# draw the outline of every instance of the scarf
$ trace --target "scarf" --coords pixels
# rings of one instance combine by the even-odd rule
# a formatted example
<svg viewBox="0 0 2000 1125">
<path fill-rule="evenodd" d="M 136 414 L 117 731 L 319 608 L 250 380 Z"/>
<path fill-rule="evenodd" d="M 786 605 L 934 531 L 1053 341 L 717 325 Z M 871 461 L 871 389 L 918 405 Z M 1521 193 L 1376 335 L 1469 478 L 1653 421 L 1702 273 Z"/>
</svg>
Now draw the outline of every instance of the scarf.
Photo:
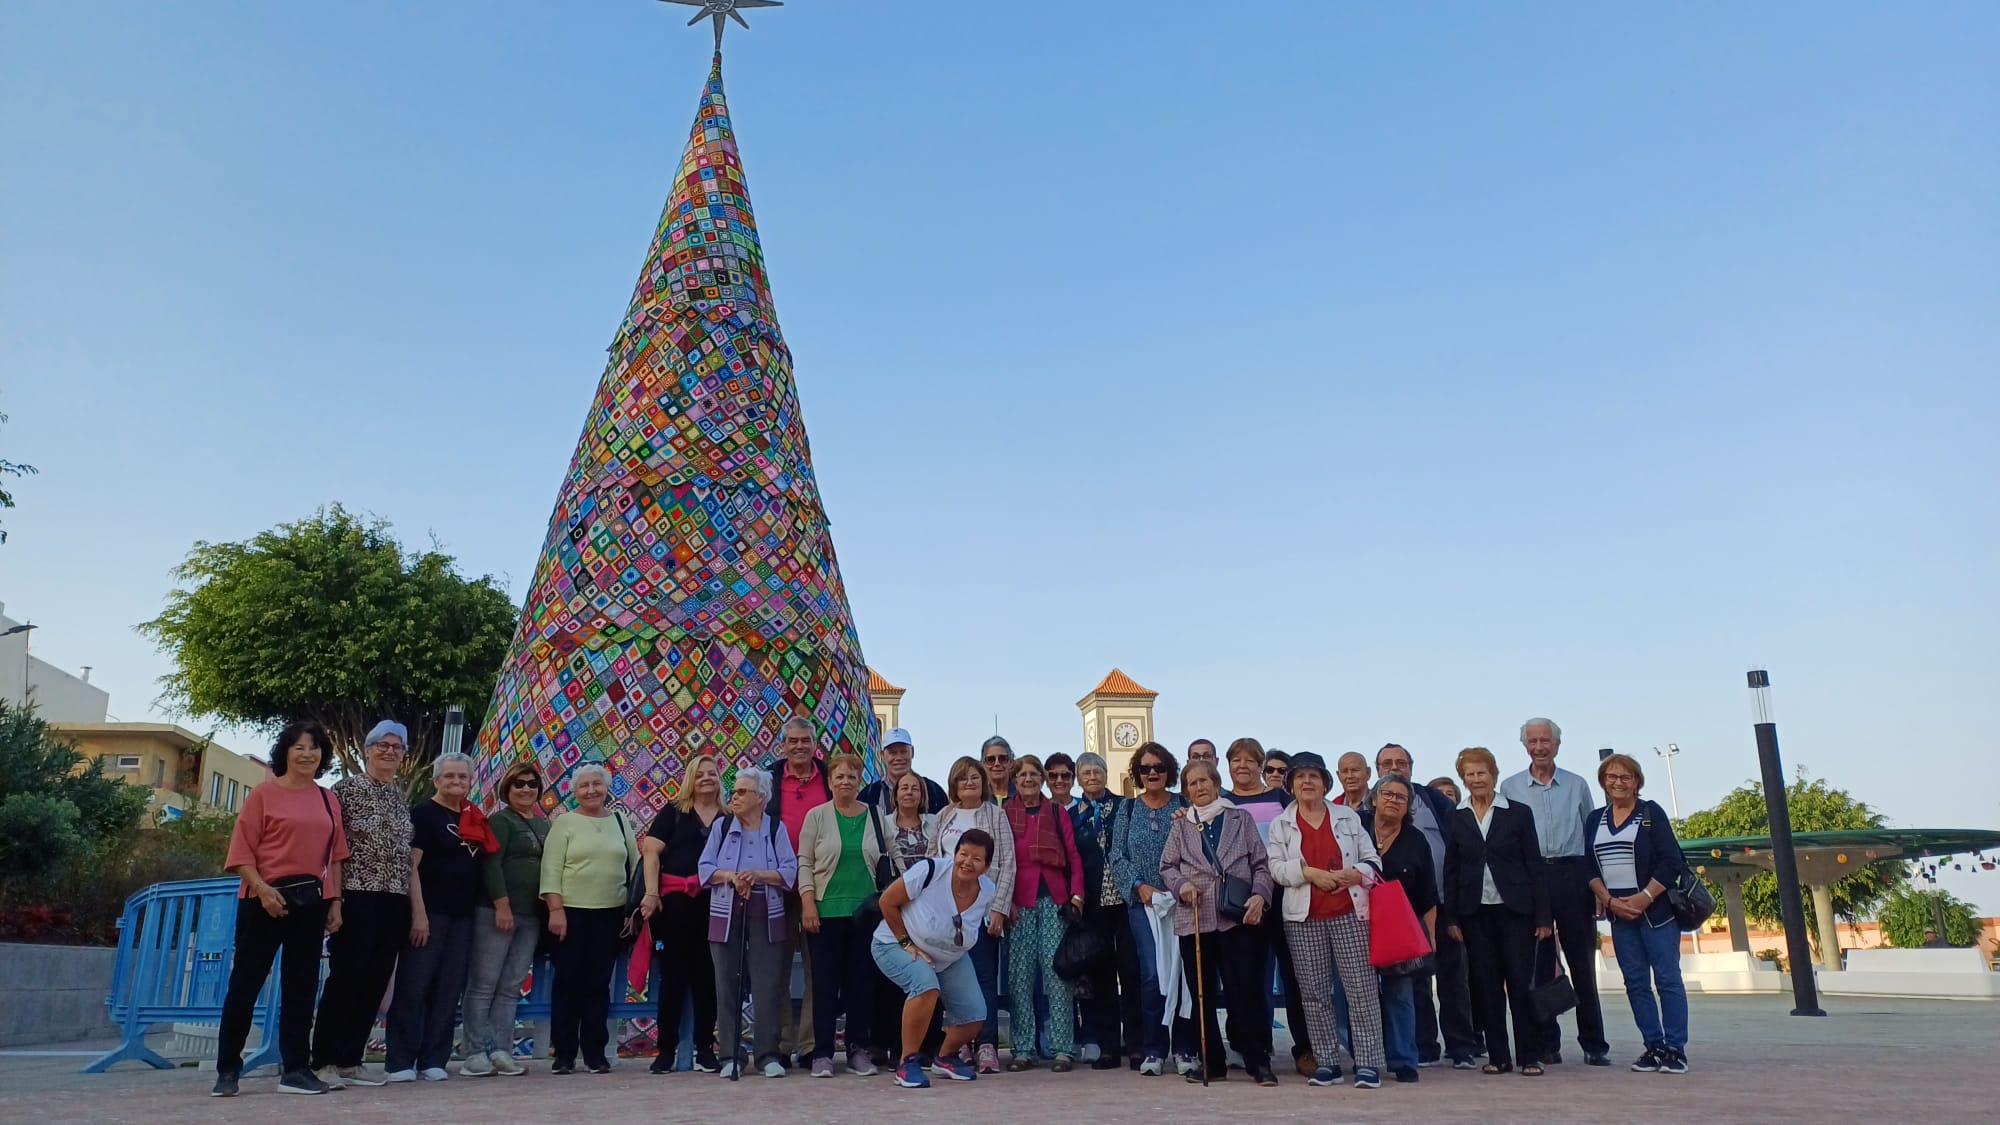
<svg viewBox="0 0 2000 1125">
<path fill-rule="evenodd" d="M 1194 806 L 1190 804 L 1191 814 L 1198 825 L 1204 825 L 1222 815 L 1223 811 L 1238 808 L 1229 798 L 1219 796 L 1207 806 Z"/>
<path fill-rule="evenodd" d="M 1003 806 L 1010 823 L 1010 828 L 1017 842 L 1017 852 L 1024 843 L 1030 860 L 1040 866 L 1057 870 L 1067 870 L 1067 854 L 1055 817 L 1068 815 L 1045 798 L 1033 816 L 1033 835 L 1028 837 L 1030 813 L 1017 797 L 1007 801 Z"/>
<path fill-rule="evenodd" d="M 460 841 L 470 846 L 476 846 L 481 854 L 498 854 L 499 843 L 490 826 L 488 818 L 473 801 L 466 801 L 462 807 L 459 822 Z"/>
</svg>

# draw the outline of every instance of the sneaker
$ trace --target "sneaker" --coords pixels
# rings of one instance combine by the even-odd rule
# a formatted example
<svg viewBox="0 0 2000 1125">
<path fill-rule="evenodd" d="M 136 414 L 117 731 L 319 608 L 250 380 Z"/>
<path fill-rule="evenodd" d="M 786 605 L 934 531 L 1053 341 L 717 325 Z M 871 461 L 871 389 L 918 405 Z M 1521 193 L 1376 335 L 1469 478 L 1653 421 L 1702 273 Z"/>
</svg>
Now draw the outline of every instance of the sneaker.
<svg viewBox="0 0 2000 1125">
<path fill-rule="evenodd" d="M 718 1072 L 721 1078 L 732 1079 L 736 1077 L 740 1070 L 740 1065 L 735 1059 L 721 1063 Z"/>
<path fill-rule="evenodd" d="M 497 1049 L 489 1053 L 489 1060 L 496 1075 L 507 1076 L 517 1076 L 526 1074 L 526 1069 L 514 1059 L 512 1051 L 507 1049 Z"/>
<path fill-rule="evenodd" d="M 811 1063 L 810 1078 L 834 1078 L 834 1065 L 831 1057 L 815 1058 Z"/>
<path fill-rule="evenodd" d="M 459 1073 L 463 1076 L 470 1077 L 485 1077 L 495 1075 L 495 1070 L 491 1059 L 485 1052 L 475 1052 L 468 1055 L 461 1064 Z"/>
<path fill-rule="evenodd" d="M 1690 1069 L 1685 1053 L 1679 1049 L 1670 1047 L 1665 1049 L 1660 1061 L 1659 1072 L 1663 1074 L 1674 1075 L 1686 1075 Z"/>
<path fill-rule="evenodd" d="M 586 1069 L 589 1073 L 599 1075 L 610 1074 L 612 1069 L 611 1065 L 607 1059 L 602 1061 L 592 1062 L 586 1064 Z"/>
<path fill-rule="evenodd" d="M 318 1079 L 312 1071 L 302 1069 L 285 1073 L 281 1079 L 278 1088 L 278 1092 L 289 1094 L 320 1095 L 328 1093 L 330 1088 Z"/>
<path fill-rule="evenodd" d="M 1379 1089 L 1381 1085 L 1379 1072 L 1375 1068 L 1365 1067 L 1357 1067 L 1353 1084 L 1355 1089 Z"/>
<path fill-rule="evenodd" d="M 1420 1073 L 1417 1067 L 1401 1067 L 1393 1070 L 1392 1074 L 1396 1082 L 1403 1084 L 1416 1083 L 1420 1081 Z"/>
<path fill-rule="evenodd" d="M 417 1073 L 420 1079 L 426 1081 L 445 1081 L 449 1079 L 450 1075 L 448 1071 L 442 1067 L 431 1067 L 422 1069 Z"/>
<path fill-rule="evenodd" d="M 1465 1057 L 1454 1057 L 1451 1062 L 1452 1069 L 1457 1070 L 1472 1070 L 1477 1069 L 1477 1065 L 1473 1058 Z"/>
<path fill-rule="evenodd" d="M 1164 1069 L 1164 1060 L 1158 1055 L 1148 1055 L 1139 1063 L 1138 1072 L 1143 1076 L 1161 1076 Z"/>
<path fill-rule="evenodd" d="M 344 1085 L 356 1087 L 379 1087 L 386 1084 L 386 1079 L 362 1066 L 344 1066 L 333 1068 L 337 1076 Z M 323 1073 L 322 1080 L 326 1080 Z"/>
<path fill-rule="evenodd" d="M 566 1076 L 575 1074 L 575 1065 L 573 1061 L 556 1060 L 551 1063 L 550 1074 L 558 1076 Z"/>
<path fill-rule="evenodd" d="M 1197 1066 L 1197 1061 L 1192 1055 L 1184 1054 L 1177 1054 L 1174 1059 L 1175 1071 L 1183 1076 L 1195 1073 Z"/>
<path fill-rule="evenodd" d="M 1256 1084 L 1261 1087 L 1276 1087 L 1279 1083 L 1277 1077 L 1268 1063 L 1260 1063 L 1255 1066 L 1246 1066 L 1249 1075 Z"/>
<path fill-rule="evenodd" d="M 219 1073 L 211 1091 L 211 1097 L 236 1097 L 239 1092 L 239 1075 L 231 1073 Z"/>
<path fill-rule="evenodd" d="M 851 1051 L 848 1058 L 848 1069 L 854 1074 L 861 1077 L 875 1076 L 878 1072 L 878 1068 L 868 1051 Z"/>
<path fill-rule="evenodd" d="M 717 1073 L 721 1067 L 716 1055 L 712 1052 L 705 1053 L 698 1050 L 695 1055 L 693 1066 L 694 1071 L 702 1073 Z"/>
<path fill-rule="evenodd" d="M 778 1060 L 774 1059 L 767 1062 L 763 1068 L 762 1073 L 765 1078 L 781 1078 L 786 1075 L 787 1069 L 785 1065 Z"/>
<path fill-rule="evenodd" d="M 324 1066 L 313 1071 L 314 1075 L 330 1090 L 344 1089 L 347 1083 L 339 1073 L 340 1068 L 332 1066 Z"/>
<path fill-rule="evenodd" d="M 385 1084 L 413 1082 L 417 1081 L 417 1072 L 414 1068 L 386 1072 L 385 1077 Z"/>
<path fill-rule="evenodd" d="M 979 1072 L 977 1067 L 961 1058 L 949 1056 L 940 1056 L 932 1064 L 930 1068 L 931 1073 L 957 1081 L 975 1081 Z"/>
<path fill-rule="evenodd" d="M 1339 1068 L 1334 1066 L 1319 1066 L 1308 1081 L 1308 1085 L 1315 1087 L 1328 1087 L 1342 1085 L 1343 1077 Z"/>
<path fill-rule="evenodd" d="M 1661 1062 L 1660 1056 L 1661 1048 L 1648 1047 L 1642 1055 L 1630 1065 L 1630 1071 L 1644 1073 L 1654 1073 L 1659 1071 Z"/>
<path fill-rule="evenodd" d="M 1428 1068 L 1435 1068 L 1445 1066 L 1448 1060 L 1441 1057 L 1419 1061 L 1417 1065 L 1419 1069 Z"/>
<path fill-rule="evenodd" d="M 912 1055 L 903 1059 L 895 1071 L 895 1082 L 899 1087 L 918 1089 L 930 1088 L 931 1084 L 924 1072 L 921 1057 L 917 1055 Z"/>
<path fill-rule="evenodd" d="M 1585 1065 L 1592 1067 L 1609 1067 L 1611 1063 L 1608 1052 L 1585 1052 Z"/>
<path fill-rule="evenodd" d="M 982 1044 L 977 1048 L 976 1059 L 976 1072 L 981 1073 L 998 1073 L 1001 1069 L 996 1046 L 992 1044 Z"/>
</svg>

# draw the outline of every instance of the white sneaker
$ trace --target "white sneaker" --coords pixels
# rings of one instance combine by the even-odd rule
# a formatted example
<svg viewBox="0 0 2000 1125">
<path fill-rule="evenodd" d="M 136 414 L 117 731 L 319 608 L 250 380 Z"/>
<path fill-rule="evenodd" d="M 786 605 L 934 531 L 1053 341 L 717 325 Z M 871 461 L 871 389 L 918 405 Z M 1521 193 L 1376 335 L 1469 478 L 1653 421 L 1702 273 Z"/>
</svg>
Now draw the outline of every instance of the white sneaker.
<svg viewBox="0 0 2000 1125">
<path fill-rule="evenodd" d="M 525 1074 L 527 1070 L 514 1059 L 511 1050 L 497 1049 L 489 1053 L 489 1059 L 495 1074 L 505 1076 L 516 1076 Z"/>
<path fill-rule="evenodd" d="M 878 1069 L 867 1051 L 863 1050 L 850 1052 L 848 1060 L 848 1069 L 857 1076 L 864 1077 L 872 1076 L 878 1073 Z"/>
<path fill-rule="evenodd" d="M 434 1067 L 421 1070 L 418 1076 L 424 1081 L 443 1081 L 448 1080 L 450 1076 L 448 1071 L 441 1067 Z"/>
<path fill-rule="evenodd" d="M 762 1073 L 765 1078 L 783 1078 L 786 1074 L 786 1068 L 782 1062 L 774 1059 L 764 1065 Z"/>
<path fill-rule="evenodd" d="M 385 1084 L 386 1079 L 363 1066 L 333 1068 L 344 1085 L 359 1087 L 378 1087 Z M 332 1084 L 322 1071 L 322 1080 Z"/>
<path fill-rule="evenodd" d="M 492 1076 L 495 1072 L 492 1060 L 485 1052 L 474 1052 L 469 1054 L 461 1064 L 459 1072 L 462 1077 L 481 1077 Z"/>
<path fill-rule="evenodd" d="M 740 1069 L 740 1065 L 735 1059 L 722 1063 L 719 1073 L 720 1077 L 724 1079 L 731 1079 L 736 1077 Z"/>
<path fill-rule="evenodd" d="M 330 1090 L 337 1090 L 345 1088 L 347 1083 L 339 1072 L 340 1068 L 328 1065 L 317 1069 L 313 1074 Z"/>
<path fill-rule="evenodd" d="M 385 1082 L 390 1084 L 412 1082 L 417 1081 L 417 1073 L 413 1068 L 387 1072 L 385 1076 Z"/>
</svg>

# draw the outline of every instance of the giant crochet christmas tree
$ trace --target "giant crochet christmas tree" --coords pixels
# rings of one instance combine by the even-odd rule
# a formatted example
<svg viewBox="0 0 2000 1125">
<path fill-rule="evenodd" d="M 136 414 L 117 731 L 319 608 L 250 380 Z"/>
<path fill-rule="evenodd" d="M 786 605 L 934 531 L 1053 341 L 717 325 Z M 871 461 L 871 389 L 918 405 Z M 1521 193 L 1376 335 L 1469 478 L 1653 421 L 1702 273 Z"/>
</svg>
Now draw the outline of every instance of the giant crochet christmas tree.
<svg viewBox="0 0 2000 1125">
<path fill-rule="evenodd" d="M 520 623 L 478 743 L 482 792 L 516 759 L 533 759 L 551 781 L 551 801 L 567 795 L 571 775 L 582 763 L 601 762 L 611 771 L 617 802 L 643 817 L 676 794 L 688 760 L 703 752 L 721 757 L 725 774 L 775 753 L 781 724 L 794 713 L 814 719 L 824 751 L 862 754 L 873 776 L 877 737 L 865 668 L 812 468 L 789 354 L 776 319 L 761 247 L 726 102 L 718 50 L 679 169 L 557 501 Z"/>
</svg>

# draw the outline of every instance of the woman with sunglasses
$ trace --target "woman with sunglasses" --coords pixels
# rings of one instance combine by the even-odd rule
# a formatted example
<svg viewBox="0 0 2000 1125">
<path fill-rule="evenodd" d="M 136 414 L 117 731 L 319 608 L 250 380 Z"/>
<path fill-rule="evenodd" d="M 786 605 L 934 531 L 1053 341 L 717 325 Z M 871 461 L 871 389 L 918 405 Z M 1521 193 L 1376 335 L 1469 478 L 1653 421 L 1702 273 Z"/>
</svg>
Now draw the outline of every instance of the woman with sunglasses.
<svg viewBox="0 0 2000 1125">
<path fill-rule="evenodd" d="M 715 1073 L 719 1068 L 716 1039 L 717 1006 L 714 971 L 706 934 L 712 894 L 699 877 L 699 861 L 716 819 L 722 815 L 720 770 L 716 757 L 704 754 L 688 761 L 679 793 L 657 815 L 640 843 L 646 887 L 659 893 L 660 906 L 651 919 L 651 935 L 662 950 L 656 1029 L 657 1054 L 648 1071 L 657 1074 L 673 1072 L 677 1063 L 683 1007 L 692 999 L 692 1066 L 696 1072 Z"/>
<path fill-rule="evenodd" d="M 1012 832 L 1006 815 L 995 801 L 990 772 L 979 760 L 963 756 L 955 762 L 948 773 L 947 793 L 952 802 L 938 815 L 933 857 L 942 858 L 956 855 L 961 836 L 976 829 L 993 839 L 989 873 L 996 890 L 986 917 L 986 933 L 992 940 L 973 946 L 969 957 L 983 996 L 986 1012 L 999 1012 L 999 939 L 1005 934 L 1016 882 L 1016 857 Z M 999 1072 L 996 1019 L 986 1019 L 977 1034 L 976 1065 L 979 1073 Z M 985 753 L 993 754 L 996 748 L 989 743 Z M 1012 754 L 1001 746 L 1011 763 Z"/>
<path fill-rule="evenodd" d="M 1168 894 L 1160 869 L 1161 858 L 1177 814 L 1188 807 L 1186 799 L 1173 791 L 1179 779 L 1179 764 L 1166 746 L 1148 741 L 1133 754 L 1131 770 L 1140 792 L 1122 804 L 1112 828 L 1108 862 L 1124 902 L 1139 975 L 1138 990 L 1143 1043 L 1127 1043 L 1127 1050 L 1144 1053 L 1138 1070 L 1145 1076 L 1159 1076 L 1171 1049 L 1186 1072 L 1195 1066 L 1185 1043 L 1170 1035 L 1165 1022 L 1165 996 L 1160 978 L 1152 908 L 1154 896 Z"/>
<path fill-rule="evenodd" d="M 1416 796 L 1412 781 L 1403 773 L 1387 772 L 1374 785 L 1367 823 L 1378 853 L 1383 880 L 1399 883 L 1435 949 L 1438 897 L 1430 846 L 1423 833 L 1414 827 L 1411 809 Z M 1416 1037 L 1416 991 L 1423 974 L 1380 975 L 1381 1006 L 1386 1066 L 1399 1084 L 1419 1081 L 1419 1060 Z"/>
<path fill-rule="evenodd" d="M 1263 776 L 1266 784 L 1289 792 L 1288 773 L 1291 762 L 1291 756 L 1285 752 L 1274 748 L 1267 751 L 1263 766 Z"/>
<path fill-rule="evenodd" d="M 514 1028 L 521 983 L 527 975 L 544 928 L 543 909 L 539 893 L 541 857 L 550 826 L 539 803 L 545 786 L 534 764 L 520 761 L 503 773 L 497 791 L 505 805 L 487 819 L 498 850 L 483 857 L 481 871 L 487 902 L 475 905 L 471 961 L 463 1003 L 462 1076 L 523 1075 L 527 1072 L 514 1058 Z"/>
<path fill-rule="evenodd" d="M 907 998 L 902 1007 L 900 1061 L 895 1074 L 898 1086 L 923 1089 L 931 1085 L 924 1073 L 922 1046 L 940 1009 L 947 1029 L 930 1071 L 959 1082 L 976 1080 L 976 1068 L 960 1054 L 978 1034 L 991 1012 L 967 954 L 992 942 L 981 942 L 981 922 L 1000 900 L 996 884 L 987 874 L 996 846 L 995 836 L 973 827 L 958 835 L 949 859 L 937 856 L 914 865 L 882 894 L 879 901 L 883 920 L 874 931 L 870 954 L 881 972 L 898 986 Z"/>
</svg>

